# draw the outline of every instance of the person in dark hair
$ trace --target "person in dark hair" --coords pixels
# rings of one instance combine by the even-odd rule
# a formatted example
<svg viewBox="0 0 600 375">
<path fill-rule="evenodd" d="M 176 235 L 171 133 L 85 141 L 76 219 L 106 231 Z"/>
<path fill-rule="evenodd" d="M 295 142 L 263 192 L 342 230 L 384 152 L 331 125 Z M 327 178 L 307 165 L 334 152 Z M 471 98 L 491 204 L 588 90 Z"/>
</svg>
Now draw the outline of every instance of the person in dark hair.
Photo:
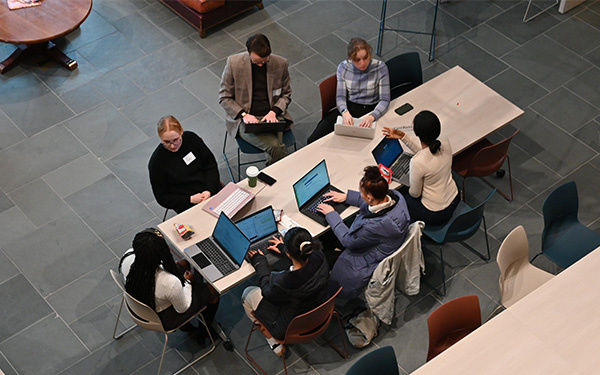
<svg viewBox="0 0 600 375">
<path fill-rule="evenodd" d="M 405 200 L 398 192 L 389 189 L 388 183 L 381 175 L 378 168 L 374 166 L 369 166 L 364 169 L 364 175 L 360 181 L 360 192 L 349 190 L 347 194 L 335 192 L 326 193 L 327 201 L 341 202 L 360 207 L 359 213 L 349 228 L 334 209 L 329 205 L 325 203 L 318 205 L 317 210 L 325 215 L 327 222 L 344 249 L 332 268 L 330 279 L 330 290 L 336 290 L 340 286 L 344 287 L 339 297 L 351 299 L 358 297 L 366 286 L 374 270 L 381 261 L 399 248 L 403 243 L 407 234 L 410 219 Z"/>
<path fill-rule="evenodd" d="M 280 356 L 284 354 L 284 348 L 274 339 L 283 340 L 289 323 L 297 316 L 316 308 L 328 299 L 327 286 L 329 267 L 318 240 L 313 239 L 310 233 L 305 228 L 295 227 L 287 231 L 283 240 L 277 238 L 271 239 L 272 245 L 267 249 L 279 253 L 284 254 L 293 262 L 289 270 L 278 272 L 270 272 L 266 258 L 261 251 L 250 251 L 249 256 L 259 278 L 259 286 L 246 287 L 242 296 L 242 302 L 247 315 L 253 322 L 257 319 L 265 326 L 268 331 L 263 331 L 269 344 L 275 353 Z"/>
<path fill-rule="evenodd" d="M 388 137 L 402 140 L 411 150 L 416 151 L 410 162 L 410 187 L 401 187 L 400 191 L 405 197 L 412 221 L 420 220 L 429 225 L 442 225 L 449 221 L 460 200 L 457 187 L 452 175 L 452 151 L 449 141 L 444 137 L 440 137 L 441 127 L 439 119 L 433 112 L 424 110 L 417 114 L 413 121 L 413 129 L 418 140 L 400 130 L 384 127 L 383 134 Z"/>
<path fill-rule="evenodd" d="M 265 133 L 246 133 L 247 124 L 285 120 L 288 125 L 288 130 L 294 122 L 287 109 L 291 101 L 290 77 L 288 70 L 288 62 L 285 58 L 271 54 L 271 47 L 268 38 L 262 34 L 256 34 L 249 37 L 246 43 L 247 52 L 242 52 L 228 57 L 222 76 L 219 94 L 219 102 L 225 110 L 227 131 L 231 137 L 239 137 L 268 154 L 267 164 L 271 164 L 285 157 L 288 153 L 283 142 L 283 132 Z"/>
<path fill-rule="evenodd" d="M 155 310 L 158 315 L 166 331 L 177 328 L 205 306 L 208 307 L 203 314 L 207 322 L 212 321 L 217 310 L 219 302 L 219 294 L 189 269 L 189 263 L 185 261 L 175 262 L 168 246 L 162 235 L 157 229 L 149 228 L 136 234 L 133 241 L 133 251 L 127 251 L 120 261 L 119 268 L 125 279 L 125 289 L 131 296 Z"/>
<path fill-rule="evenodd" d="M 347 60 L 342 61 L 338 66 L 336 75 L 337 79 L 336 98 L 337 109 L 333 110 L 322 119 L 307 140 L 307 143 L 311 143 L 333 131 L 338 116 L 342 116 L 344 124 L 349 125 L 353 124 L 353 118 L 359 118 L 365 116 L 361 122 L 360 126 L 369 127 L 388 110 L 390 99 L 390 93 L 389 72 L 386 64 L 382 61 L 372 58 L 372 48 L 363 38 L 352 38 L 347 47 Z"/>
</svg>

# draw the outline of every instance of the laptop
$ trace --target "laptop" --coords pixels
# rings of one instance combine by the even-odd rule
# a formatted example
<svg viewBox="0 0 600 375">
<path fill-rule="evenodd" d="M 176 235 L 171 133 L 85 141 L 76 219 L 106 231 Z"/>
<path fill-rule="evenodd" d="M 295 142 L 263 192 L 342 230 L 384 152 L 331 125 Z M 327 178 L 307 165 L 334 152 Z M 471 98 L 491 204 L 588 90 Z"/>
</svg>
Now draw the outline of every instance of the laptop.
<svg viewBox="0 0 600 375">
<path fill-rule="evenodd" d="M 297 204 L 300 212 L 324 226 L 328 225 L 324 215 L 317 211 L 316 207 L 326 199 L 322 195 L 330 191 L 336 191 L 342 193 L 339 189 L 331 185 L 325 161 L 324 159 L 294 184 L 293 188 Z M 345 203 L 327 202 L 340 214 L 349 206 Z"/>
<path fill-rule="evenodd" d="M 392 180 L 400 183 L 408 187 L 410 182 L 409 177 L 410 160 L 413 156 L 406 153 L 397 139 L 387 138 L 383 138 L 379 144 L 371 151 L 374 157 L 376 162 L 392 170 Z"/>
<path fill-rule="evenodd" d="M 250 250 L 261 250 L 265 255 L 267 248 L 272 244 L 268 241 L 277 235 L 281 236 L 279 231 L 277 225 L 273 211 L 272 206 L 268 206 L 237 221 L 236 224 L 241 231 L 250 239 L 251 243 Z"/>
<path fill-rule="evenodd" d="M 245 124 L 245 133 L 251 133 L 255 134 L 260 133 L 267 133 L 281 132 L 285 130 L 288 125 L 287 120 L 282 120 L 275 122 L 265 122 L 251 123 Z"/>
<path fill-rule="evenodd" d="M 231 182 L 222 188 L 220 192 L 215 195 L 203 206 L 203 210 L 216 217 L 220 216 L 221 212 L 224 212 L 228 217 L 232 217 L 248 203 L 254 198 L 254 194 L 240 187 L 232 182 Z"/>
<path fill-rule="evenodd" d="M 208 282 L 213 282 L 235 271 L 240 268 L 250 247 L 251 242 L 237 226 L 229 219 L 225 213 L 221 213 L 211 236 L 197 243 L 189 248 L 185 248 L 185 253 L 191 258 L 192 264 L 202 275 Z"/>
<path fill-rule="evenodd" d="M 373 122 L 370 127 L 361 127 L 358 125 L 362 122 L 362 118 L 353 118 L 353 125 L 344 125 L 342 116 L 338 116 L 335 124 L 334 131 L 336 135 L 364 138 L 369 139 L 373 139 L 375 135 L 377 126 L 376 121 Z"/>
</svg>

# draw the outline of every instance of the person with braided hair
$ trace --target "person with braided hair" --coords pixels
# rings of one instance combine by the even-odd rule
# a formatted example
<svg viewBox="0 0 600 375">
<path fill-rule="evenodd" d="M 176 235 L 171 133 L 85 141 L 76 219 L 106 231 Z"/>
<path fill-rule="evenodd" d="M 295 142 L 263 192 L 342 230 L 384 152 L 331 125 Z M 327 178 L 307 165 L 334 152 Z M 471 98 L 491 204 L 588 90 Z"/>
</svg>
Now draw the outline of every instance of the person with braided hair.
<svg viewBox="0 0 600 375">
<path fill-rule="evenodd" d="M 133 241 L 133 250 L 125 253 L 120 262 L 119 268 L 125 279 L 125 289 L 131 296 L 155 310 L 158 314 L 165 330 L 170 330 L 178 327 L 205 306 L 204 316 L 208 324 L 213 319 L 219 304 L 219 294 L 208 284 L 203 282 L 201 277 L 192 272 L 187 261 L 175 262 L 168 246 L 161 233 L 156 228 L 149 228 L 136 234 Z"/>
<path fill-rule="evenodd" d="M 390 255 L 402 245 L 408 232 L 408 226 L 411 221 L 404 197 L 394 190 L 390 190 L 387 182 L 381 175 L 377 166 L 369 166 L 364 169 L 364 174 L 359 184 L 359 191 L 349 190 L 346 194 L 332 191 L 326 194 L 326 201 L 341 202 L 360 207 L 359 212 L 349 228 L 330 204 L 322 203 L 316 209 L 323 213 L 335 236 L 344 250 L 339 256 L 332 268 L 329 286 L 330 291 L 343 287 L 339 297 L 350 299 L 358 297 L 363 291 L 376 267 L 383 259 Z"/>
<path fill-rule="evenodd" d="M 249 251 L 249 257 L 259 279 L 259 286 L 246 287 L 242 295 L 242 303 L 248 317 L 254 322 L 258 319 L 268 331 L 262 331 L 275 354 L 282 356 L 285 349 L 272 338 L 283 340 L 289 323 L 297 316 L 307 312 L 319 306 L 329 298 L 327 291 L 327 281 L 329 273 L 329 268 L 319 241 L 312 238 L 311 234 L 304 228 L 295 227 L 288 230 L 282 240 L 275 237 L 271 240 L 272 245 L 268 249 L 277 253 L 284 254 L 291 260 L 292 266 L 287 270 L 279 272 L 271 272 L 268 266 L 267 259 L 261 251 Z"/>
<path fill-rule="evenodd" d="M 452 165 L 453 153 L 449 141 L 444 137 L 440 137 L 441 125 L 439 119 L 433 112 L 425 110 L 417 114 L 413 121 L 413 128 L 418 140 L 400 130 L 384 127 L 383 134 L 389 138 L 402 139 L 410 149 L 416 152 L 410 163 L 409 187 L 403 186 L 399 190 L 406 200 L 409 212 L 413 221 L 423 221 L 428 225 L 442 225 L 449 221 L 460 200 L 457 187 L 452 175 Z"/>
</svg>

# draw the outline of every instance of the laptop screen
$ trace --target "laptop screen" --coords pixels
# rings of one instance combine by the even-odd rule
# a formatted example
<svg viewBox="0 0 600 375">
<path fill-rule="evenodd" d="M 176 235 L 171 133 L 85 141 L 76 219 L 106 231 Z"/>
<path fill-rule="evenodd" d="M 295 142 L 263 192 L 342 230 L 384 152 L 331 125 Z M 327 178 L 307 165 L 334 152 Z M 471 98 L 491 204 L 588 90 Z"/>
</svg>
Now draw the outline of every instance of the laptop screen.
<svg viewBox="0 0 600 375">
<path fill-rule="evenodd" d="M 236 224 L 241 231 L 249 238 L 251 242 L 254 242 L 277 232 L 278 231 L 272 207 L 269 206 L 238 221 Z"/>
<path fill-rule="evenodd" d="M 220 215 L 213 232 L 213 237 L 232 258 L 238 265 L 241 265 L 250 246 L 250 241 L 238 227 L 222 212 Z"/>
<path fill-rule="evenodd" d="M 298 206 L 301 207 L 318 193 L 320 190 L 329 185 L 330 182 L 326 165 L 325 160 L 323 160 L 296 183 L 293 186 Z"/>
<path fill-rule="evenodd" d="M 385 138 L 373 149 L 372 153 L 377 163 L 389 168 L 396 159 L 401 155 L 403 151 L 402 147 L 397 139 Z"/>
</svg>

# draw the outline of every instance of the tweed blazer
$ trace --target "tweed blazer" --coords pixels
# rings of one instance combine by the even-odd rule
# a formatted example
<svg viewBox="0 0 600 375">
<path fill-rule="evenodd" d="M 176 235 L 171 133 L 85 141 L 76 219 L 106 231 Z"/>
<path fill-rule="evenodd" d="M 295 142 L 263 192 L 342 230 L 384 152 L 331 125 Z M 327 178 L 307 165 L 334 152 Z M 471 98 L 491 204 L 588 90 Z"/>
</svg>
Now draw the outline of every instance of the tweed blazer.
<svg viewBox="0 0 600 375">
<path fill-rule="evenodd" d="M 236 118 L 241 111 L 250 112 L 252 101 L 252 74 L 250 57 L 248 52 L 242 52 L 228 57 L 226 65 L 222 75 L 219 94 L 219 102 L 226 112 L 226 121 L 227 131 L 232 137 L 236 136 L 242 118 Z M 283 117 L 290 122 L 294 121 L 287 111 L 287 107 L 291 101 L 291 95 L 290 78 L 288 70 L 288 62 L 285 58 L 271 54 L 270 60 L 267 64 L 267 88 L 269 100 L 271 108 L 276 107 L 281 109 Z"/>
</svg>

